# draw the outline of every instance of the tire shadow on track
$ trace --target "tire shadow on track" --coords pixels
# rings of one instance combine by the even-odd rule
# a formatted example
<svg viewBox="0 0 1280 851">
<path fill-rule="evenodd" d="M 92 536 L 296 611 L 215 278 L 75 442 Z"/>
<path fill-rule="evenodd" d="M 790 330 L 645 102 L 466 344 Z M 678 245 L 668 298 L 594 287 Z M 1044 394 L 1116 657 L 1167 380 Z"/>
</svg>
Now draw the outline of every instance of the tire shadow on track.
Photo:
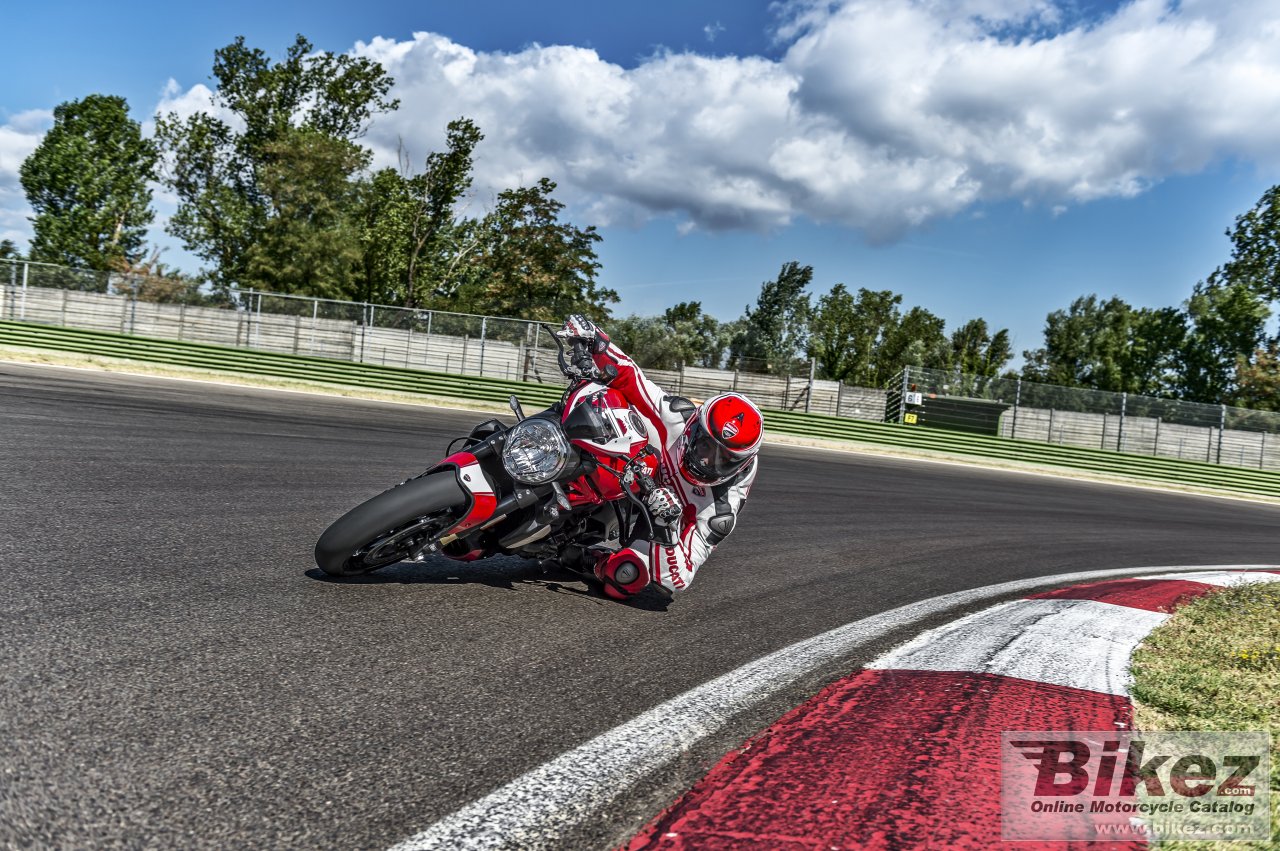
<svg viewBox="0 0 1280 851">
<path fill-rule="evenodd" d="M 350 577 L 332 577 L 315 567 L 304 572 L 307 578 L 335 585 L 429 584 L 434 585 L 478 584 L 500 589 L 535 588 L 611 606 L 619 605 L 638 610 L 665 613 L 672 602 L 667 596 L 651 588 L 646 589 L 622 603 L 607 598 L 594 586 L 586 585 L 580 577 L 570 571 L 553 568 L 545 570 L 539 568 L 537 562 L 517 559 L 500 559 L 471 562 L 459 562 L 442 558 L 434 558 L 420 563 L 404 562 L 382 568 L 373 573 Z"/>
</svg>

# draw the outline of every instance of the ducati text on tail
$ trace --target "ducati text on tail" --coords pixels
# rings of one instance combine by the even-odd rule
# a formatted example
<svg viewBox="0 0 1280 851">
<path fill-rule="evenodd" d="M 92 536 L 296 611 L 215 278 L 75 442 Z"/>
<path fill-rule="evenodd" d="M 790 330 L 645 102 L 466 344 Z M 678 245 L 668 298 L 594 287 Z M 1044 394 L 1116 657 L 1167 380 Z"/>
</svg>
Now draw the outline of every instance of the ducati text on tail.
<svg viewBox="0 0 1280 851">
<path fill-rule="evenodd" d="M 561 400 L 548 409 L 526 417 L 514 395 L 510 400 L 517 422 L 509 428 L 495 418 L 482 423 L 452 443 L 463 446 L 424 472 L 358 505 L 329 526 L 315 546 L 318 567 L 333 576 L 353 576 L 406 560 L 419 561 L 436 554 L 467 561 L 502 554 L 538 559 L 598 581 L 590 569 L 600 554 L 628 546 L 636 539 L 659 540 L 667 534 L 653 519 L 643 500 L 655 487 L 654 474 L 660 461 L 649 443 L 645 422 L 619 392 L 607 386 L 617 373 L 610 369 L 599 371 L 582 345 L 575 343 L 567 361 L 561 351 L 562 369 L 574 379 Z"/>
</svg>

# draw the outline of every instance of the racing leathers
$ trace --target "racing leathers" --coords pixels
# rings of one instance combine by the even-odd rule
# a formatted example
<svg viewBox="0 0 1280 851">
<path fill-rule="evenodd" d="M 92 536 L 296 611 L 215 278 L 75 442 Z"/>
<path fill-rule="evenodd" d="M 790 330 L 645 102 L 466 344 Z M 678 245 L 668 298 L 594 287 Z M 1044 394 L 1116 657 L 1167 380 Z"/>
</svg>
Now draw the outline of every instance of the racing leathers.
<svg viewBox="0 0 1280 851">
<path fill-rule="evenodd" d="M 596 367 L 603 372 L 611 365 L 618 372 L 608 385 L 619 392 L 647 422 L 649 443 L 660 456 L 655 478 L 659 487 L 646 499 L 659 527 L 658 540 L 635 540 L 631 546 L 601 558 L 595 569 L 610 596 L 623 597 L 642 589 L 651 580 L 673 592 L 687 589 L 700 567 L 733 529 L 757 473 L 758 457 L 752 459 L 738 474 L 719 484 L 709 485 L 687 480 L 680 472 L 680 455 L 686 424 L 695 411 L 686 400 L 664 394 L 621 349 L 609 342 L 607 336 L 597 330 L 591 352 Z M 636 565 L 642 574 L 630 582 L 613 581 L 614 576 L 630 578 L 631 572 L 622 567 L 628 563 Z M 687 410 L 673 410 L 672 403 Z"/>
</svg>

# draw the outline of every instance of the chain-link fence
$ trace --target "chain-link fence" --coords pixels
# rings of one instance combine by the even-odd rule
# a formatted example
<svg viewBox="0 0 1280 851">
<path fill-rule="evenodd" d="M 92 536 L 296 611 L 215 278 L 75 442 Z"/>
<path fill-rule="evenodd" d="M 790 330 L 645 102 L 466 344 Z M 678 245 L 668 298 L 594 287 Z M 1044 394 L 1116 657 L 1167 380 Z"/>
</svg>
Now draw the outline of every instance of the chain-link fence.
<svg viewBox="0 0 1280 851">
<path fill-rule="evenodd" d="M 555 384 L 563 383 L 549 326 L 524 320 L 405 308 L 245 290 L 235 291 L 225 303 L 214 307 L 185 284 L 152 277 L 83 271 L 20 261 L 0 261 L 0 281 L 8 281 L 0 293 L 0 317 L 90 329 L 357 361 L 458 374 L 480 375 Z M 765 374 L 763 364 L 742 363 L 736 371 L 687 366 L 674 370 L 646 370 L 648 375 L 667 390 L 699 400 L 733 389 L 746 394 L 763 407 L 819 413 L 877 421 L 883 418 L 885 391 L 816 379 L 812 362 L 798 363 L 783 374 Z"/>
<path fill-rule="evenodd" d="M 0 318 L 468 375 L 479 375 L 561 385 L 551 327 L 525 320 L 423 310 L 242 290 L 218 305 L 185 283 L 152 277 L 88 271 L 5 259 L 0 262 Z M 1280 469 L 1280 414 L 959 374 L 911 367 L 886 389 L 864 388 L 815 378 L 814 362 L 797 362 L 782 374 L 764 374 L 762 364 L 741 363 L 736 371 L 687 366 L 674 370 L 646 369 L 648 376 L 669 392 L 700 400 L 731 389 L 748 395 L 762 407 L 985 433 L 999 436 L 1269 469 Z"/>
<path fill-rule="evenodd" d="M 1043 384 L 1017 379 L 984 377 L 909 366 L 888 389 L 885 420 L 923 427 L 935 427 L 1036 441 L 1271 470 L 1280 469 L 1280 413 Z"/>
</svg>

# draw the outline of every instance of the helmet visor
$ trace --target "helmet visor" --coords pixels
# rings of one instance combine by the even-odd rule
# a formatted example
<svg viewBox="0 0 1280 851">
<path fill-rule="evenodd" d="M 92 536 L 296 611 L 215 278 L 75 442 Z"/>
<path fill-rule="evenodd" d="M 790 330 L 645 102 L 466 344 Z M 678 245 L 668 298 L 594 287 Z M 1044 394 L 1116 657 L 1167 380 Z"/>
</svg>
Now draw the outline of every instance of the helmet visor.
<svg viewBox="0 0 1280 851">
<path fill-rule="evenodd" d="M 699 418 L 690 421 L 685 450 L 684 466 L 699 479 L 708 484 L 718 483 L 734 476 L 751 462 L 751 455 L 743 456 L 736 456 L 711 436 L 702 425 Z"/>
</svg>

